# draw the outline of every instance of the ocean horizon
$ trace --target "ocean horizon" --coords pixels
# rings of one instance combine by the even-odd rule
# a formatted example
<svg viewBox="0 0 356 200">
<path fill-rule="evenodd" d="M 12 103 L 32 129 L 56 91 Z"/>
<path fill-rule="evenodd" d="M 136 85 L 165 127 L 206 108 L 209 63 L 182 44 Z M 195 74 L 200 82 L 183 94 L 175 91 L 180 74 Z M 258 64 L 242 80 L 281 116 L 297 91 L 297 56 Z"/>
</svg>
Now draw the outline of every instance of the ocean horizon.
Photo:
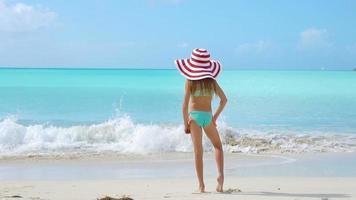
<svg viewBox="0 0 356 200">
<path fill-rule="evenodd" d="M 91 67 L 87 67 L 65 66 L 43 67 L 39 67 L 17 66 L 0 66 L 0 70 L 3 69 L 26 69 L 30 70 L 37 69 L 46 69 L 51 70 L 49 69 L 58 70 L 173 70 L 177 70 L 176 68 L 172 67 L 105 67 L 99 66 Z M 310 67 L 282 68 L 260 68 L 262 67 L 254 68 L 249 68 L 251 67 L 244 68 L 228 67 L 224 67 L 223 71 L 354 71 L 356 68 L 349 67 L 345 68 L 335 67 L 330 68 L 324 67 Z"/>
</svg>

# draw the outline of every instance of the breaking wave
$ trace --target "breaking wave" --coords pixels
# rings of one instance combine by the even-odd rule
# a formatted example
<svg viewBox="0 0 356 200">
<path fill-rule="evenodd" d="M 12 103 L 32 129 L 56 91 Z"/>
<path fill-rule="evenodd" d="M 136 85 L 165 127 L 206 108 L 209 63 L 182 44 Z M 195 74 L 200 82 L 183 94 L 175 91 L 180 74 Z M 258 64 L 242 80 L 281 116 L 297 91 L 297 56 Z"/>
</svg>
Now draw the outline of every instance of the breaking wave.
<svg viewBox="0 0 356 200">
<path fill-rule="evenodd" d="M 0 157 L 9 156 L 47 155 L 88 154 L 98 154 L 111 153 L 130 154 L 128 153 L 141 154 L 163 152 L 192 152 L 192 146 L 190 137 L 183 133 L 183 126 L 155 124 L 143 124 L 135 123 L 129 116 L 125 116 L 109 120 L 102 123 L 87 125 L 80 125 L 65 127 L 43 124 L 23 125 L 13 118 L 6 118 L 0 121 Z M 297 133 L 289 132 L 276 132 L 270 131 L 267 133 L 260 131 L 232 128 L 223 123 L 219 125 L 219 131 L 221 136 L 225 151 L 229 152 L 250 153 L 292 153 L 315 152 L 354 152 L 356 149 L 356 135 L 348 134 Z M 203 144 L 206 151 L 212 151 L 213 147 L 205 136 Z"/>
</svg>

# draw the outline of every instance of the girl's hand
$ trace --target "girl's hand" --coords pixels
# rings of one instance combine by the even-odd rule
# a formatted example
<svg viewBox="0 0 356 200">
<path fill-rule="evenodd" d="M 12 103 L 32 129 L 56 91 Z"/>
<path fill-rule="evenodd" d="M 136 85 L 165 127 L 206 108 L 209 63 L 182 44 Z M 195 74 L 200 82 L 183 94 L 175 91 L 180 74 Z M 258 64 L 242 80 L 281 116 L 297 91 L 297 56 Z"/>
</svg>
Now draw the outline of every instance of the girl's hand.
<svg viewBox="0 0 356 200">
<path fill-rule="evenodd" d="M 217 117 L 215 116 L 212 117 L 212 122 L 215 127 L 217 127 L 216 120 L 217 122 Z"/>
<path fill-rule="evenodd" d="M 191 119 L 189 118 L 185 120 L 184 127 L 185 125 L 184 130 L 186 134 L 190 134 L 190 125 Z"/>
<path fill-rule="evenodd" d="M 186 134 L 190 134 L 190 128 L 188 123 L 186 126 L 185 124 L 184 130 Z"/>
</svg>

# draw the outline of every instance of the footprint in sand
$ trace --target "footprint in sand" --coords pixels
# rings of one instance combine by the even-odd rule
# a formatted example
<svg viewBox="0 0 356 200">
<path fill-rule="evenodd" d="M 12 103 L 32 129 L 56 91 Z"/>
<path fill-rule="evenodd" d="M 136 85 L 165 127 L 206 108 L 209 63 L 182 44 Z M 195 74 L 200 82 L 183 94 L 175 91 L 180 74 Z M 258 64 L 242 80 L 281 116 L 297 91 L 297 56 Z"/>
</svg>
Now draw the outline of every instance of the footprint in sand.
<svg viewBox="0 0 356 200">
<path fill-rule="evenodd" d="M 228 194 L 233 193 L 243 192 L 239 189 L 237 188 L 233 189 L 235 188 L 230 188 L 228 189 L 222 193 L 230 193 Z"/>
<path fill-rule="evenodd" d="M 129 197 L 125 196 L 124 196 L 120 198 L 116 198 L 108 196 L 106 196 L 102 198 L 98 198 L 97 200 L 135 200 Z"/>
<path fill-rule="evenodd" d="M 4 196 L 4 198 L 24 198 L 22 196 L 18 195 L 13 195 L 9 196 Z"/>
</svg>

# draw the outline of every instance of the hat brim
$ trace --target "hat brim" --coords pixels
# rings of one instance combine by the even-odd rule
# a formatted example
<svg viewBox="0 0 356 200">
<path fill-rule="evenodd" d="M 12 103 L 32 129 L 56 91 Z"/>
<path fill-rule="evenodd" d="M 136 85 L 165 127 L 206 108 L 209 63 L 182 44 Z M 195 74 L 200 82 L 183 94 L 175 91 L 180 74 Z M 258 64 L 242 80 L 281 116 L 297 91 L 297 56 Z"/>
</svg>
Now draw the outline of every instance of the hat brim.
<svg viewBox="0 0 356 200">
<path fill-rule="evenodd" d="M 211 65 L 207 66 L 203 66 L 195 65 L 189 60 L 191 59 L 179 59 L 174 61 L 175 64 L 178 70 L 183 76 L 189 80 L 200 80 L 205 78 L 209 78 L 216 79 L 219 74 L 221 71 L 221 65 L 219 61 L 211 60 L 209 61 Z"/>
</svg>

